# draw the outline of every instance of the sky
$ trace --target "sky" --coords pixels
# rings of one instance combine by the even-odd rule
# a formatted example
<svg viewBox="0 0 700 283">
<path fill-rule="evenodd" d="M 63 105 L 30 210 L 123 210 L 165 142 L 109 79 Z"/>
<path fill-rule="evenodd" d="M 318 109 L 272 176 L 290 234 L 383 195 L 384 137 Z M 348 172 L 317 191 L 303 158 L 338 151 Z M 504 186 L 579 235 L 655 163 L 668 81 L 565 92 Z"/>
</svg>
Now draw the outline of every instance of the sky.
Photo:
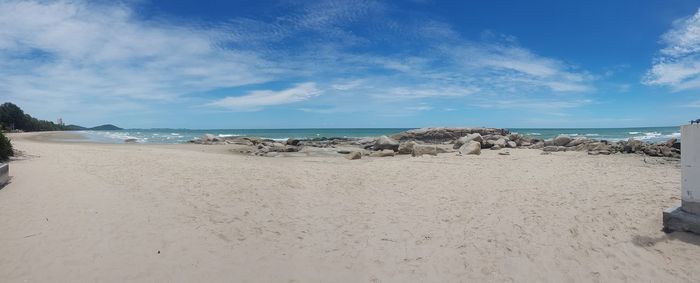
<svg viewBox="0 0 700 283">
<path fill-rule="evenodd" d="M 700 117 L 700 1 L 676 0 L 642 1 L 514 1 L 443 1 L 421 0 L 384 1 L 356 0 L 300 1 L 283 0 L 231 1 L 139 0 L 117 1 L 24 1 L 0 0 L 0 100 L 13 102 L 37 118 L 88 126 L 110 123 L 129 128 L 346 128 L 454 126 L 479 126 L 516 128 L 677 126 Z"/>
</svg>

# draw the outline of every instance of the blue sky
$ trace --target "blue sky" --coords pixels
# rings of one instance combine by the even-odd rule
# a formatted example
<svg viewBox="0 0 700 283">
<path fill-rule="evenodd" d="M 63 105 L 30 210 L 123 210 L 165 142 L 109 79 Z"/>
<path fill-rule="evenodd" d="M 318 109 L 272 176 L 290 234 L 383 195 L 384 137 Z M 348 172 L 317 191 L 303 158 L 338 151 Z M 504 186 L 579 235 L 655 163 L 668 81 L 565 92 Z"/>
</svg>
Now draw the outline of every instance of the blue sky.
<svg viewBox="0 0 700 283">
<path fill-rule="evenodd" d="M 9 1 L 0 1 L 0 100 L 14 102 L 36 117 L 53 120 L 61 116 L 66 122 L 89 126 L 108 122 L 131 128 L 171 127 L 175 128 L 410 127 L 437 126 L 544 127 L 617 127 L 678 125 L 700 116 L 700 2 L 681 0 L 649 1 L 368 1 L 92 1 Z"/>
</svg>

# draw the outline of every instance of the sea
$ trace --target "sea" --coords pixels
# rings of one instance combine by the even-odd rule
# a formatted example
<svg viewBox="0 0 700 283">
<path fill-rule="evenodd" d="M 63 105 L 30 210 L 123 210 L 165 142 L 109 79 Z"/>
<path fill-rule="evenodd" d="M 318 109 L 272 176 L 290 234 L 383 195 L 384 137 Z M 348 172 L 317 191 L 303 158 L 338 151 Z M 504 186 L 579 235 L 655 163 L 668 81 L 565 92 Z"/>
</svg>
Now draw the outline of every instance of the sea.
<svg viewBox="0 0 700 283">
<path fill-rule="evenodd" d="M 340 137 L 355 138 L 362 138 L 377 137 L 383 135 L 390 135 L 405 131 L 412 128 L 309 128 L 307 129 L 210 129 L 206 130 L 196 129 L 128 129 L 116 131 L 78 131 L 91 141 L 101 143 L 123 143 L 127 139 L 136 139 L 138 143 L 163 144 L 175 144 L 184 143 L 207 134 L 211 134 L 221 137 L 244 136 L 257 137 L 278 140 L 285 140 L 290 138 L 303 139 Z M 539 139 L 550 139 L 562 134 L 574 137 L 583 137 L 593 139 L 613 141 L 626 140 L 631 138 L 648 142 L 659 142 L 680 137 L 680 127 L 643 127 L 641 128 L 517 128 L 508 129 L 512 132 Z"/>
</svg>

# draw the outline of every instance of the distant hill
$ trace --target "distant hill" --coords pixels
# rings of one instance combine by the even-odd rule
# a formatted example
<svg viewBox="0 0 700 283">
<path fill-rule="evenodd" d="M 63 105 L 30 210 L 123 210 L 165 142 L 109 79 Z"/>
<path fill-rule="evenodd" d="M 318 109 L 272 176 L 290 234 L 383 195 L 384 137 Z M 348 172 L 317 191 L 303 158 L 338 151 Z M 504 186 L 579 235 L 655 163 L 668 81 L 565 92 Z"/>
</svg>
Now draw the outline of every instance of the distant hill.
<svg viewBox="0 0 700 283">
<path fill-rule="evenodd" d="M 110 124 L 104 124 L 106 125 L 95 126 L 97 127 L 88 128 L 87 130 L 106 131 L 112 131 L 119 130 L 123 130 L 123 129 L 114 125 Z"/>
<path fill-rule="evenodd" d="M 73 124 L 65 126 L 65 130 L 72 131 L 87 130 L 88 128 L 76 125 L 71 125 Z"/>
<path fill-rule="evenodd" d="M 102 125 L 90 128 L 80 126 L 76 125 L 70 125 L 64 126 L 65 130 L 74 131 L 88 130 L 103 131 L 110 131 L 123 130 L 123 129 L 114 125 L 110 124 L 104 124 L 106 125 Z"/>
</svg>

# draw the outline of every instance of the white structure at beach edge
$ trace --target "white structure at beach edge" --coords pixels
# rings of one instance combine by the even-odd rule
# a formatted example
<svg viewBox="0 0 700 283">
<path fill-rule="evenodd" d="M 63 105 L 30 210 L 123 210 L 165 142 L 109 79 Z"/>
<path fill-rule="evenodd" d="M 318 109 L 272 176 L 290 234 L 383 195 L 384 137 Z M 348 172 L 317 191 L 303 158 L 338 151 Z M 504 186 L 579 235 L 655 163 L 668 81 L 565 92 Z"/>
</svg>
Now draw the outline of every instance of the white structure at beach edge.
<svg viewBox="0 0 700 283">
<path fill-rule="evenodd" d="M 682 149 L 681 154 L 681 197 L 682 201 L 680 206 L 670 208 L 664 211 L 663 216 L 664 228 L 668 231 L 687 231 L 700 233 L 700 124 L 690 124 L 681 127 L 681 145 Z"/>
</svg>

